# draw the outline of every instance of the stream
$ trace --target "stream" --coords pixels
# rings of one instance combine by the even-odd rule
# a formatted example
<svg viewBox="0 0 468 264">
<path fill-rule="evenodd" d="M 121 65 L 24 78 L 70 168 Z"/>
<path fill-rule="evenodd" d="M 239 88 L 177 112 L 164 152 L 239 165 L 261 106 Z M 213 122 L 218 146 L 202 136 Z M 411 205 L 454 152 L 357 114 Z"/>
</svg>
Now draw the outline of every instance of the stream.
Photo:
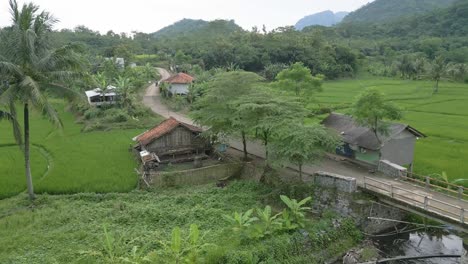
<svg viewBox="0 0 468 264">
<path fill-rule="evenodd" d="M 380 251 L 382 256 L 386 258 L 391 258 L 401 256 L 442 255 L 452 254 L 459 255 L 463 254 L 464 250 L 468 250 L 468 245 L 463 243 L 463 239 L 460 234 L 450 231 L 445 230 L 427 231 L 421 230 L 423 231 L 415 231 L 391 236 L 377 237 L 372 239 Z M 434 259 L 414 260 L 407 260 L 393 263 L 424 264 L 460 264 L 461 262 L 460 258 L 432 258 Z"/>
</svg>

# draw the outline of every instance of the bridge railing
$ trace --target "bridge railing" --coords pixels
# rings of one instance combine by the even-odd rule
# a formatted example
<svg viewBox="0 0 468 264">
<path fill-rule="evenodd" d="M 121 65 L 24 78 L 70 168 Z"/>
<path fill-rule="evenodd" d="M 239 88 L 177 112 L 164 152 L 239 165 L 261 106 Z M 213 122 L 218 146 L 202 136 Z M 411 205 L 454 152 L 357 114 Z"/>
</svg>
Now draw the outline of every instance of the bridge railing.
<svg viewBox="0 0 468 264">
<path fill-rule="evenodd" d="M 364 188 L 393 198 L 423 209 L 452 219 L 458 221 L 463 224 L 468 222 L 468 211 L 466 214 L 464 208 L 460 206 L 451 204 L 428 196 L 417 193 L 411 190 L 405 189 L 386 182 L 367 177 L 364 177 Z"/>
<path fill-rule="evenodd" d="M 400 176 L 400 179 L 407 181 L 426 188 L 427 190 L 431 189 L 448 196 L 457 198 L 460 200 L 468 200 L 468 188 L 441 180 L 441 179 L 434 178 L 429 176 L 422 176 L 411 172 L 410 177 L 406 176 Z"/>
</svg>

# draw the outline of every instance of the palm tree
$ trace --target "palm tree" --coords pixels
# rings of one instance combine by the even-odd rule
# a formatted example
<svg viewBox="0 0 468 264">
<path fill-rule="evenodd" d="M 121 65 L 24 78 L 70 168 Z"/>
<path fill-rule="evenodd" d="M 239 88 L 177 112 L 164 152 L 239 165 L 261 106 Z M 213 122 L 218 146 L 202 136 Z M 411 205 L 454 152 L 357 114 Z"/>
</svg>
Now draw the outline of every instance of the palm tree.
<svg viewBox="0 0 468 264">
<path fill-rule="evenodd" d="M 20 8 L 15 0 L 10 0 L 10 9 L 12 16 L 12 25 L 4 30 L 6 32 L 0 36 L 2 47 L 0 58 L 0 74 L 9 80 L 9 86 L 0 96 L 0 105 L 11 105 L 10 109 L 15 108 L 15 101 L 23 104 L 24 124 L 23 122 L 24 136 L 23 146 L 25 161 L 25 170 L 28 193 L 31 200 L 35 198 L 30 165 L 30 139 L 29 112 L 32 107 L 41 113 L 48 117 L 53 124 L 62 129 L 62 124 L 56 111 L 48 101 L 44 93 L 45 89 L 60 91 L 66 95 L 72 96 L 76 94 L 70 89 L 66 88 L 63 84 L 70 80 L 81 67 L 81 61 L 73 46 L 69 45 L 52 50 L 48 37 L 53 25 L 57 20 L 46 11 L 39 12 L 39 7 L 31 3 L 25 4 Z M 10 112 L 11 116 L 16 116 L 15 112 Z"/>
<path fill-rule="evenodd" d="M 439 89 L 439 83 L 446 73 L 447 67 L 447 65 L 444 58 L 440 56 L 439 56 L 433 61 L 430 73 L 432 80 L 434 80 L 435 84 L 433 92 L 434 94 L 438 93 Z"/>
<path fill-rule="evenodd" d="M 118 78 L 114 79 L 117 89 L 120 103 L 129 113 L 132 107 L 132 102 L 134 91 L 133 87 L 130 83 L 130 79 L 125 77 L 119 76 Z"/>
<path fill-rule="evenodd" d="M 93 80 L 99 89 L 99 93 L 101 94 L 101 101 L 104 102 L 105 102 L 105 97 L 108 92 L 110 92 L 109 82 L 106 76 L 102 73 L 97 73 L 97 74 L 93 76 Z"/>
</svg>

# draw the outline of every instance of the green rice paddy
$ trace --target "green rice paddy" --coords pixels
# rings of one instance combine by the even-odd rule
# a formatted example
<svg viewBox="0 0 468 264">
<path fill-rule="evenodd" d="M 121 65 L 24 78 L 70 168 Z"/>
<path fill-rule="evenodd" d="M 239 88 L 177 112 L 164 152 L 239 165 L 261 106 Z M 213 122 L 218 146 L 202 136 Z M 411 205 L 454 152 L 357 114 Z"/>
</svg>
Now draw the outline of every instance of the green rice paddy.
<svg viewBox="0 0 468 264">
<path fill-rule="evenodd" d="M 131 138 L 140 133 L 144 129 L 117 130 L 89 132 L 87 133 L 81 132 L 82 125 L 75 123 L 75 118 L 71 113 L 64 110 L 65 106 L 63 102 L 55 102 L 56 108 L 59 112 L 64 125 L 64 130 L 57 130 L 45 119 L 35 112 L 31 117 L 31 143 L 43 148 L 49 156 L 49 161 L 44 153 L 40 153 L 40 148 L 33 146 L 31 158 L 34 187 L 36 192 L 54 194 L 89 192 L 126 192 L 135 188 L 137 183 L 137 176 L 134 171 L 136 164 L 129 150 L 132 143 Z M 0 166 L 0 198 L 10 196 L 25 190 L 24 164 L 22 158 L 22 153 L 18 147 L 14 145 L 10 124 L 6 122 L 0 122 L 0 155 L 1 159 Z M 48 165 L 51 169 L 45 174 Z"/>
</svg>

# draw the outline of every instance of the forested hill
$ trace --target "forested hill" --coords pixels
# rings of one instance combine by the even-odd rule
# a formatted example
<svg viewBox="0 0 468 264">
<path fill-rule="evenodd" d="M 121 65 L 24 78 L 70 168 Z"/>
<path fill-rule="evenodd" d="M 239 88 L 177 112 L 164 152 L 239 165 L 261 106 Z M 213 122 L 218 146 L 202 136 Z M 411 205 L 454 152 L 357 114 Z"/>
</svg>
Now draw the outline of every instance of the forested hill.
<svg viewBox="0 0 468 264">
<path fill-rule="evenodd" d="M 355 22 L 387 22 L 398 18 L 411 16 L 428 13 L 435 10 L 435 9 L 448 7 L 457 0 L 375 0 L 375 1 L 364 6 L 346 16 L 343 20 L 344 23 Z"/>
<path fill-rule="evenodd" d="M 429 13 L 421 15 L 404 18 L 386 23 L 346 23 L 340 24 L 337 28 L 338 31 L 345 31 L 350 36 L 362 36 L 375 38 L 386 37 L 404 37 L 419 38 L 427 36 L 436 37 L 460 37 L 465 38 L 468 34 L 468 0 L 458 0 L 448 7 L 443 9 L 437 9 Z"/>
<path fill-rule="evenodd" d="M 339 12 L 335 13 L 329 10 L 325 11 L 310 15 L 305 17 L 301 19 L 296 23 L 295 27 L 297 30 L 301 30 L 306 27 L 309 26 L 317 25 L 326 26 L 331 26 L 336 24 L 342 21 L 342 19 L 349 13 L 347 12 Z"/>
<path fill-rule="evenodd" d="M 151 34 L 154 38 L 175 38 L 183 36 L 187 36 L 220 35 L 227 34 L 244 30 L 236 24 L 234 20 L 216 20 L 208 22 L 203 20 L 184 19 L 177 22 L 158 31 Z"/>
</svg>

